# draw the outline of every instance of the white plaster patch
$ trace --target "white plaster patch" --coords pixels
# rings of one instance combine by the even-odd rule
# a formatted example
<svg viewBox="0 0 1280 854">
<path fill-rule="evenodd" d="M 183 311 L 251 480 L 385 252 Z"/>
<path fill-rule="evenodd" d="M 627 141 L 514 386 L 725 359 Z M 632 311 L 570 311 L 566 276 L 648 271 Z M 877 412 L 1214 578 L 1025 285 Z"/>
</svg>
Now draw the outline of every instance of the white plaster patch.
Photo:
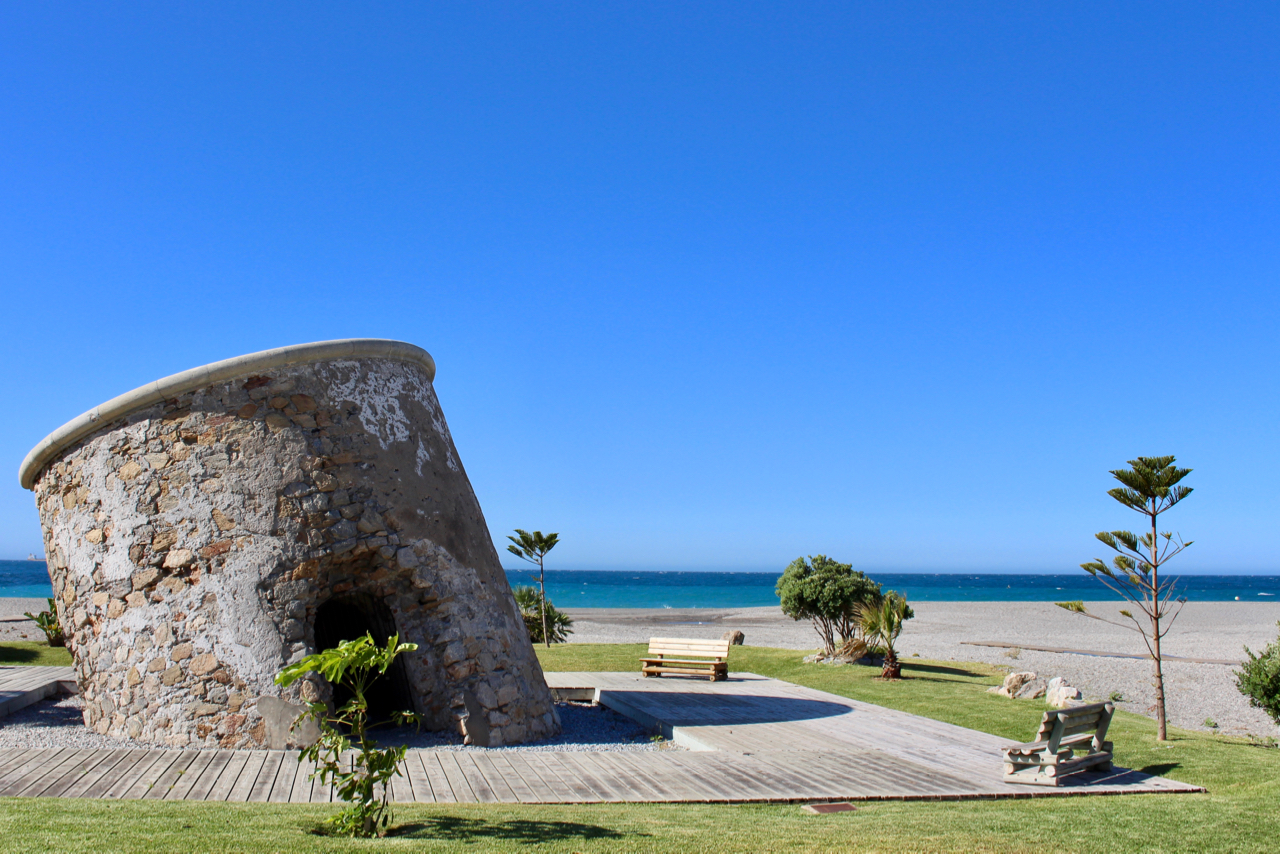
<svg viewBox="0 0 1280 854">
<path fill-rule="evenodd" d="M 446 465 L 454 472 L 461 470 L 453 454 L 451 436 L 430 384 L 419 369 L 402 363 L 380 362 L 367 365 L 362 376 L 362 363 L 350 360 L 339 360 L 317 368 L 328 385 L 334 399 L 353 402 L 359 406 L 359 419 L 366 430 L 377 438 L 382 449 L 386 451 L 391 443 L 409 441 L 411 437 L 411 421 L 401 405 L 401 398 L 406 397 L 422 406 L 437 433 L 444 441 L 446 449 Z M 422 463 L 429 459 L 419 434 L 417 469 L 420 476 Z"/>
<path fill-rule="evenodd" d="M 422 440 L 421 435 L 418 438 L 418 447 L 416 457 L 415 471 L 420 477 L 422 474 L 422 468 L 424 464 L 430 460 L 430 454 Z"/>
<path fill-rule="evenodd" d="M 417 378 L 406 371 L 391 372 L 385 365 L 371 365 L 362 378 L 360 362 L 342 360 L 320 369 L 331 384 L 331 392 L 336 399 L 354 402 L 359 406 L 359 419 L 366 430 L 377 438 L 382 449 L 386 450 L 392 442 L 408 441 L 410 437 L 410 421 L 400 405 L 400 396 L 408 391 L 419 400 L 423 393 Z M 333 376 L 339 372 L 345 373 L 346 377 Z"/>
</svg>

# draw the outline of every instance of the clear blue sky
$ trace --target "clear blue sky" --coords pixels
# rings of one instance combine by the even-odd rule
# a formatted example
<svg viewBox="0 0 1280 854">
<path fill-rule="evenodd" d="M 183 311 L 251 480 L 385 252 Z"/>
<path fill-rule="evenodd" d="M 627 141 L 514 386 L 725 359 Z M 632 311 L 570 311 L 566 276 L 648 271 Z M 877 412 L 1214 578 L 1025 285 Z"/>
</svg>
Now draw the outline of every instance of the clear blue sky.
<svg viewBox="0 0 1280 854">
<path fill-rule="evenodd" d="M 0 400 L 0 558 L 39 549 L 38 516 L 15 474 L 25 452 L 49 431 L 98 402 L 163 375 L 262 348 L 341 337 L 391 337 L 424 346 L 438 360 L 437 390 L 491 529 L 499 539 L 516 526 L 561 532 L 555 567 L 778 569 L 796 555 L 823 552 L 865 568 L 1070 570 L 1103 552 L 1091 533 L 1139 521 L 1106 496 L 1110 469 L 1139 454 L 1176 453 L 1196 491 L 1167 521 L 1197 543 L 1179 562 L 1186 571 L 1276 572 L 1280 239 L 1280 6 L 1273 4 L 1015 4 L 339 4 L 266 3 L 6 4 L 0 11 Z"/>
</svg>

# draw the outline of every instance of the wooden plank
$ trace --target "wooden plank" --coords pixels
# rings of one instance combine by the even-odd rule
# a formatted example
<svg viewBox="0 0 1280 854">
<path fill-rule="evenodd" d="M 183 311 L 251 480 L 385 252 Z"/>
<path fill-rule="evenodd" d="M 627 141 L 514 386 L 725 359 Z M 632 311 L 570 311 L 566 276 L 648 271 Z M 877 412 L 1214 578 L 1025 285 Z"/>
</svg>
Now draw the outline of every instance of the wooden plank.
<svg viewBox="0 0 1280 854">
<path fill-rule="evenodd" d="M 320 774 L 317 773 L 315 777 L 311 779 L 310 803 L 329 803 L 333 801 L 336 796 L 331 783 L 322 780 Z M 313 764 L 313 771 L 319 768 Z"/>
<path fill-rule="evenodd" d="M 473 803 L 479 800 L 462 771 L 456 759 L 457 751 L 443 750 L 435 753 L 456 802 L 461 803 Z"/>
<path fill-rule="evenodd" d="M 285 803 L 289 802 L 295 780 L 300 769 L 300 753 L 293 751 L 281 751 L 281 761 L 280 768 L 266 796 L 267 802 L 280 803 Z"/>
<path fill-rule="evenodd" d="M 229 757 L 225 767 L 204 798 L 207 801 L 219 802 L 226 801 L 241 778 L 244 774 L 246 765 L 253 757 L 253 752 L 248 750 L 234 750 Z"/>
<path fill-rule="evenodd" d="M 65 789 L 61 795 L 63 797 L 98 797 L 99 785 L 102 781 L 110 777 L 114 771 L 121 763 L 129 760 L 130 754 L 139 752 L 127 749 L 120 748 L 107 750 L 107 755 L 102 762 L 98 763 Z"/>
<path fill-rule="evenodd" d="M 558 783 L 559 787 L 568 790 L 570 794 L 563 802 L 572 803 L 601 803 L 606 799 L 582 780 L 576 767 L 568 765 L 564 758 L 565 754 L 557 752 L 527 752 L 523 757 L 530 765 L 541 768 L 549 784 L 554 786 Z"/>
<path fill-rule="evenodd" d="M 598 794 L 601 800 L 607 802 L 619 802 L 627 800 L 626 796 L 627 788 L 607 779 L 610 776 L 583 758 L 590 754 L 566 752 L 558 755 L 563 761 L 566 768 L 574 770 L 583 784 Z"/>
<path fill-rule="evenodd" d="M 441 752 L 423 750 L 418 752 L 418 757 L 423 767 L 423 771 L 430 786 L 434 800 L 438 803 L 457 803 L 458 799 L 447 776 L 440 760 Z"/>
<path fill-rule="evenodd" d="M 390 780 L 391 803 L 411 803 L 415 800 L 411 782 L 405 771 L 404 763 L 398 766 L 398 773 Z"/>
<path fill-rule="evenodd" d="M 506 779 L 502 769 L 495 765 L 489 752 L 471 751 L 469 755 L 476 767 L 484 777 L 496 801 L 502 803 L 518 803 L 519 799 Z"/>
<path fill-rule="evenodd" d="M 537 802 L 538 798 L 526 783 L 521 775 L 508 759 L 516 751 L 496 751 L 487 757 L 497 772 L 502 778 L 518 802 L 523 803 L 532 803 Z"/>
<path fill-rule="evenodd" d="M 0 791 L 6 791 L 12 783 L 21 779 L 32 770 L 36 770 L 47 764 L 51 757 L 57 756 L 65 750 L 33 749 L 26 749 L 21 752 L 19 761 L 11 765 L 0 781 Z"/>
<path fill-rule="evenodd" d="M 260 803 L 266 801 L 283 763 L 285 752 L 280 750 L 268 750 L 262 766 L 247 797 L 248 802 Z"/>
<path fill-rule="evenodd" d="M 561 769 L 556 762 L 547 759 L 555 754 L 544 752 L 527 751 L 512 755 L 512 762 L 523 762 L 528 769 L 525 779 L 529 780 L 529 774 L 535 775 L 540 782 L 552 791 L 554 802 L 563 803 L 576 803 L 599 802 L 600 798 L 576 779 L 576 772 L 568 776 L 560 773 Z"/>
<path fill-rule="evenodd" d="M 562 802 L 564 798 L 550 780 L 524 759 L 527 751 L 507 751 L 502 754 L 501 758 L 511 769 L 511 773 L 520 779 L 523 785 L 523 791 L 527 793 L 528 803 L 553 803 Z"/>
<path fill-rule="evenodd" d="M 246 802 L 250 800 L 258 779 L 267 763 L 270 751 L 262 750 L 253 750 L 228 794 L 226 800 L 230 802 Z"/>
<path fill-rule="evenodd" d="M 218 749 L 213 751 L 209 761 L 205 766 L 184 797 L 189 800 L 203 800 L 207 799 L 222 774 L 226 769 L 234 754 L 230 749 Z"/>
<path fill-rule="evenodd" d="M 81 777 L 88 768 L 105 756 L 106 751 L 95 751 L 90 749 L 73 750 L 67 761 L 62 764 L 56 774 L 51 774 L 45 784 L 30 790 L 29 796 L 36 797 L 50 797 L 70 786 L 73 782 Z"/>
<path fill-rule="evenodd" d="M 435 799 L 430 783 L 427 777 L 418 751 L 412 749 L 406 752 L 402 767 L 412 789 L 414 803 L 434 803 Z"/>
<path fill-rule="evenodd" d="M 483 774 L 472 760 L 472 753 L 465 751 L 448 751 L 450 758 L 454 759 L 461 774 L 474 794 L 478 803 L 495 803 L 499 801 Z"/>
<path fill-rule="evenodd" d="M 27 759 L 27 753 L 34 748 L 17 748 L 8 751 L 2 756 L 0 756 L 0 785 L 2 785 L 5 777 L 9 771 L 15 768 Z"/>
<path fill-rule="evenodd" d="M 178 757 L 157 779 L 143 797 L 145 799 L 163 799 L 168 796 L 172 788 L 179 783 L 187 768 L 198 758 L 200 751 L 194 750 L 183 750 L 178 752 Z"/>
<path fill-rule="evenodd" d="M 172 753 L 167 751 L 155 751 L 155 756 L 145 749 L 127 749 L 119 762 L 115 763 L 90 786 L 84 792 L 82 796 L 92 798 L 109 797 L 114 798 L 119 796 L 115 790 L 120 780 L 126 778 L 130 779 L 140 762 L 150 764 L 161 758 L 172 758 Z"/>
<path fill-rule="evenodd" d="M 643 753 L 611 752 L 603 751 L 595 755 L 605 764 L 609 765 L 616 779 L 628 780 L 639 792 L 643 800 L 656 802 L 669 800 L 667 790 L 647 773 L 648 764 L 644 761 L 648 756 L 648 752 Z"/>
<path fill-rule="evenodd" d="M 313 783 L 309 775 L 314 771 L 315 765 L 311 760 L 304 758 L 299 752 L 297 766 L 289 798 L 289 803 L 310 803 Z"/>
<path fill-rule="evenodd" d="M 167 800 L 187 800 L 190 793 L 206 770 L 215 758 L 217 750 L 199 750 L 193 762 L 180 772 L 177 779 L 171 788 L 163 797 Z"/>
<path fill-rule="evenodd" d="M 34 796 L 33 789 L 38 791 L 45 788 L 63 772 L 69 764 L 72 768 L 76 759 L 76 750 L 69 748 L 46 751 L 48 755 L 36 762 L 31 764 L 27 772 L 19 776 L 11 777 L 9 781 L 0 787 L 0 797 L 27 797 Z"/>
<path fill-rule="evenodd" d="M 155 749 L 139 751 L 132 761 L 131 767 L 114 781 L 111 786 L 100 793 L 98 797 L 121 799 L 136 799 L 144 797 L 158 779 L 180 756 L 179 751 Z"/>
</svg>

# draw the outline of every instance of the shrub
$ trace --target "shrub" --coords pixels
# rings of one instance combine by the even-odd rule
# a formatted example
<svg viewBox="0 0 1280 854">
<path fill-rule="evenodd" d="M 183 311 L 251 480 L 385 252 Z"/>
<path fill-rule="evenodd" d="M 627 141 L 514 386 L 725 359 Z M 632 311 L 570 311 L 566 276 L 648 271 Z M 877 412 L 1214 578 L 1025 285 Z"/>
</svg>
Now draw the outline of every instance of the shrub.
<svg viewBox="0 0 1280 854">
<path fill-rule="evenodd" d="M 895 645 L 906 620 L 913 618 L 914 614 L 904 597 L 894 591 L 890 590 L 875 602 L 861 606 L 858 611 L 862 630 L 867 641 L 881 646 L 884 651 L 881 679 L 898 679 L 902 675 Z"/>
<path fill-rule="evenodd" d="M 381 722 L 369 723 L 366 693 L 370 685 L 387 671 L 399 652 L 417 650 L 414 643 L 399 644 L 398 634 L 390 636 L 384 648 L 376 644 L 370 634 L 306 657 L 281 671 L 274 680 L 286 687 L 311 672 L 317 672 L 332 684 L 342 684 L 351 691 L 352 699 L 330 715 L 327 704 L 315 702 L 304 716 L 317 720 L 322 734 L 315 743 L 300 752 L 299 759 L 309 758 L 317 765 L 310 779 L 319 777 L 322 784 L 332 784 L 340 798 L 350 805 L 325 821 L 335 834 L 365 837 L 384 834 L 392 816 L 389 803 L 390 781 L 399 771 L 406 752 L 406 746 L 381 748 L 368 735 L 368 728 Z M 419 720 L 413 712 L 396 712 L 397 723 Z M 358 751 L 354 756 L 345 755 L 355 745 Z"/>
<path fill-rule="evenodd" d="M 880 597 L 880 586 L 861 572 L 854 572 L 850 564 L 843 564 L 822 555 L 798 558 L 788 565 L 775 587 L 784 613 L 795 620 L 809 619 L 822 640 L 827 655 L 834 655 L 839 647 L 861 635 L 858 612 L 860 607 L 877 602 Z"/>
<path fill-rule="evenodd" d="M 48 609 L 35 614 L 25 611 L 24 616 L 34 621 L 44 634 L 50 647 L 65 647 L 65 637 L 56 615 L 55 599 L 48 598 Z"/>
<path fill-rule="evenodd" d="M 1238 690 L 1248 697 L 1252 706 L 1263 709 L 1280 726 L 1280 637 L 1264 649 L 1260 655 L 1256 655 L 1245 646 L 1245 651 L 1249 659 L 1236 674 Z"/>
<path fill-rule="evenodd" d="M 562 612 L 558 611 L 549 600 L 545 602 L 545 613 L 548 638 L 544 642 L 542 612 L 543 596 L 536 588 L 529 586 L 516 587 L 513 593 L 532 643 L 566 643 L 568 633 L 572 633 L 572 619 Z"/>
</svg>

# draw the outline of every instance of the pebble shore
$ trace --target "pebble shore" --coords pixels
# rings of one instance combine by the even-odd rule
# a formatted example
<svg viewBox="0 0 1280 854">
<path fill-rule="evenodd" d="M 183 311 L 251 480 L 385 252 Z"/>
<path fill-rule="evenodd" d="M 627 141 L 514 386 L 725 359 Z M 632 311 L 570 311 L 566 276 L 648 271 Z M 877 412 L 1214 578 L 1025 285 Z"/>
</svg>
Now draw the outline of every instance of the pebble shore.
<svg viewBox="0 0 1280 854">
<path fill-rule="evenodd" d="M 1051 603 L 1007 602 L 913 602 L 916 617 L 907 623 L 898 646 L 903 656 L 945 661 L 980 662 L 1034 672 L 1046 678 L 1062 675 L 1091 702 L 1121 696 L 1118 708 L 1153 717 L 1152 666 L 1150 660 L 1028 650 L 1030 646 L 1129 654 L 1145 654 L 1142 638 L 1135 632 L 1065 611 Z M 565 609 L 574 621 L 571 643 L 645 643 L 651 637 L 719 638 L 726 630 L 743 630 L 748 645 L 815 651 L 820 641 L 808 622 L 794 622 L 775 607 L 729 609 Z M 1187 729 L 1212 731 L 1205 721 L 1212 721 L 1223 734 L 1280 737 L 1280 728 L 1237 691 L 1233 665 L 1165 661 L 1167 707 L 1171 724 Z M 1242 602 L 1189 602 L 1163 643 L 1164 654 L 1192 658 L 1243 661 L 1245 645 L 1258 652 L 1277 637 L 1280 603 Z M 1087 602 L 1092 613 L 1120 620 L 1117 602 Z M 1008 647 L 973 646 L 973 642 L 1000 642 Z"/>
</svg>

